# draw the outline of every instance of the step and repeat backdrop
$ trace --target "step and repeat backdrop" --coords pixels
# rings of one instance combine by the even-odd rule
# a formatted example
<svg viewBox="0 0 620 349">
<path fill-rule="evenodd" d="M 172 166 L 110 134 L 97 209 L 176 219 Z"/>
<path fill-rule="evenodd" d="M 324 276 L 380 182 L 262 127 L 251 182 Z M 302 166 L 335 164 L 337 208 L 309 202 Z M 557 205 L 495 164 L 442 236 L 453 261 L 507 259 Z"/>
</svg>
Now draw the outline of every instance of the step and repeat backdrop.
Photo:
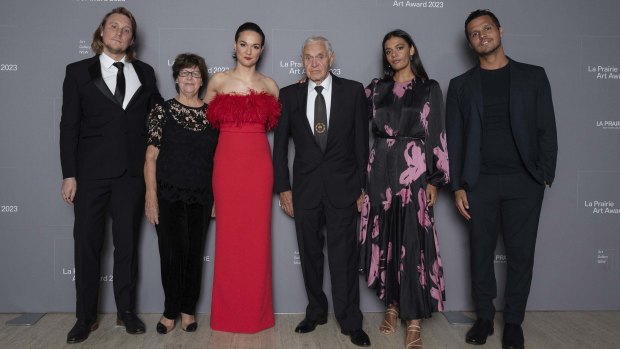
<svg viewBox="0 0 620 349">
<path fill-rule="evenodd" d="M 470 68 L 476 61 L 465 41 L 462 24 L 471 10 L 487 7 L 496 13 L 504 29 L 504 48 L 512 59 L 546 67 L 552 88 L 558 128 L 559 152 L 556 180 L 552 188 L 546 192 L 539 230 L 534 279 L 528 309 L 533 310 L 620 310 L 620 155 L 620 21 L 620 2 L 613 0 L 488 1 L 460 0 L 426 1 L 357 0 L 173 1 L 161 0 L 10 0 L 2 2 L 0 14 L 0 291 L 0 312 L 74 312 L 75 302 L 72 224 L 74 212 L 60 198 L 59 130 L 65 65 L 94 55 L 90 49 L 92 35 L 104 14 L 118 5 L 132 10 L 138 22 L 138 57 L 155 68 L 160 90 L 165 99 L 175 96 L 171 65 L 177 53 L 192 52 L 205 56 L 211 74 L 233 68 L 234 30 L 245 21 L 257 22 L 266 33 L 266 46 L 259 70 L 275 79 L 281 87 L 294 83 L 304 75 L 299 53 L 305 37 L 322 34 L 332 42 L 336 58 L 332 73 L 367 84 L 381 73 L 381 41 L 386 32 L 401 27 L 413 36 L 428 74 L 439 82 L 445 95 L 450 79 Z M 446 280 L 446 310 L 472 310 L 469 286 L 468 236 L 464 222 L 458 216 L 450 193 L 442 191 L 435 211 Z M 272 233 L 275 312 L 282 313 L 304 312 L 306 302 L 293 221 L 282 213 L 274 196 Z M 141 237 L 138 312 L 162 312 L 163 302 L 155 228 L 144 221 Z M 101 312 L 115 312 L 112 288 L 112 245 L 108 225 L 107 244 L 101 275 Z M 214 257 L 215 224 L 211 225 L 204 257 L 204 285 L 198 312 L 209 313 Z M 383 308 L 362 278 L 360 283 L 363 311 L 378 311 Z M 506 258 L 500 241 L 495 258 L 499 285 L 498 305 L 501 309 Z M 330 290 L 328 273 L 324 285 Z"/>
</svg>

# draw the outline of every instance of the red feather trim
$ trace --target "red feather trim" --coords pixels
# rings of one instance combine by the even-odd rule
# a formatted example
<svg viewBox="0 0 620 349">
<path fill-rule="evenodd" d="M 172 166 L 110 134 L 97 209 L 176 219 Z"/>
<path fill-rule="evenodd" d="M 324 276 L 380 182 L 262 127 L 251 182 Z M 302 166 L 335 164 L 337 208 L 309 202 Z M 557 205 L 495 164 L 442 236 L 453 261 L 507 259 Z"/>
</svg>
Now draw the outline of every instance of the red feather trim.
<svg viewBox="0 0 620 349">
<path fill-rule="evenodd" d="M 248 94 L 239 94 L 233 93 L 217 94 L 208 105 L 207 110 L 207 118 L 213 127 L 219 128 L 221 124 L 233 123 L 239 126 L 248 123 L 256 123 L 263 124 L 266 130 L 273 129 L 277 124 L 280 115 L 281 107 L 276 97 L 266 92 L 258 92 L 251 90 Z"/>
</svg>

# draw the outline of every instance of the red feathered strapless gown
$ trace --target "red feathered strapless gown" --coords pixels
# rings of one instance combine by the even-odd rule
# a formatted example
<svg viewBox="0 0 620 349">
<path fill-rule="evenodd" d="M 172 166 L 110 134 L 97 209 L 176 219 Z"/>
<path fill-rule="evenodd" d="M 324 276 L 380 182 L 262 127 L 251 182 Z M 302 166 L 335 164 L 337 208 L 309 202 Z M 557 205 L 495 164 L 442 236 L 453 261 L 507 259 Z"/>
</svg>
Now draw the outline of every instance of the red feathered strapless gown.
<svg viewBox="0 0 620 349">
<path fill-rule="evenodd" d="M 252 91 L 248 94 L 218 94 L 208 105 L 207 116 L 210 123 L 221 130 L 214 158 L 213 189 L 216 214 L 216 237 L 214 275 L 212 294 L 211 325 L 213 330 L 244 333 L 255 333 L 273 326 L 271 242 L 270 236 L 273 187 L 273 171 L 271 153 L 266 133 L 276 125 L 280 112 L 280 106 L 276 98 L 268 93 Z"/>
</svg>

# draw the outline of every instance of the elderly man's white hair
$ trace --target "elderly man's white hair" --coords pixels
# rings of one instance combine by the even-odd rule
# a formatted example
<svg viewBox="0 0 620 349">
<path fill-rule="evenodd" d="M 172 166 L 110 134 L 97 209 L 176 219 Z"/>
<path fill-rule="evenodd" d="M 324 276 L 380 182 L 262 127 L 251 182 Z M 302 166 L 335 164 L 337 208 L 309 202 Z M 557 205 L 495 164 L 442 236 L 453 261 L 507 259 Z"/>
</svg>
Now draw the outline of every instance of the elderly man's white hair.
<svg viewBox="0 0 620 349">
<path fill-rule="evenodd" d="M 334 53 L 332 47 L 332 46 L 328 39 L 322 36 L 312 36 L 307 38 L 304 42 L 302 46 L 302 57 L 303 55 L 303 51 L 307 44 L 315 42 L 320 42 L 324 43 L 325 46 L 328 54 L 328 56 L 330 56 Z"/>
</svg>

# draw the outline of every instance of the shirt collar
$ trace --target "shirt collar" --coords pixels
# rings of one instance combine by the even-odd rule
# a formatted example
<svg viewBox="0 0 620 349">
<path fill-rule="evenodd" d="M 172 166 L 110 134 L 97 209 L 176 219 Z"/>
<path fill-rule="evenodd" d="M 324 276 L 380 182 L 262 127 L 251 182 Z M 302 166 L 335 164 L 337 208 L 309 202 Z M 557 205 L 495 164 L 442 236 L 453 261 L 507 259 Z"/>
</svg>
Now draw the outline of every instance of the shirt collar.
<svg viewBox="0 0 620 349">
<path fill-rule="evenodd" d="M 331 87 L 332 83 L 332 78 L 331 73 L 328 73 L 328 76 L 322 81 L 320 85 L 324 88 L 323 92 L 330 92 Z M 317 85 L 314 81 L 310 80 L 308 82 L 308 91 L 314 91 L 314 89 Z"/>
<path fill-rule="evenodd" d="M 116 61 L 104 53 L 102 52 L 99 57 L 100 57 L 100 62 L 103 67 L 107 70 L 111 69 L 111 68 Z M 125 63 L 126 63 L 126 56 L 125 56 L 119 61 Z"/>
</svg>

